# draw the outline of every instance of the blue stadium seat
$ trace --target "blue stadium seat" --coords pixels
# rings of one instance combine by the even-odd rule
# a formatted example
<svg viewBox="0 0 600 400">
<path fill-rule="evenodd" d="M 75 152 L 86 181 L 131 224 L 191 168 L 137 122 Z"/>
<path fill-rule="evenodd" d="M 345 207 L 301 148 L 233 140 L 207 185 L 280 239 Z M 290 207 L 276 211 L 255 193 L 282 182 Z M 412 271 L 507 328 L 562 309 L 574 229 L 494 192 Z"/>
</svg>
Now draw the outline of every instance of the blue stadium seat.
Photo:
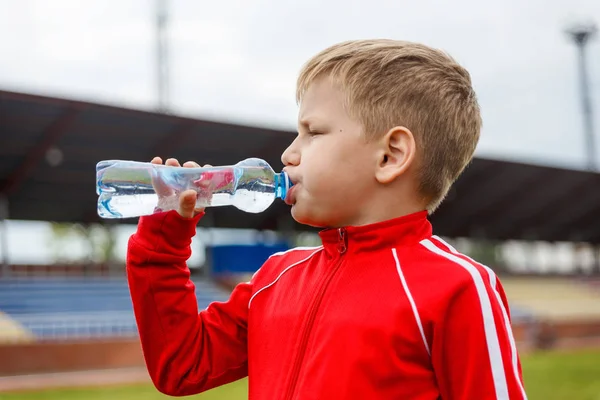
<svg viewBox="0 0 600 400">
<path fill-rule="evenodd" d="M 116 336 L 128 336 L 137 335 L 137 331 L 127 284 L 125 278 L 62 278 L 0 278 L 0 310 L 34 333 L 38 337 L 44 339 L 81 338 Z M 195 280 L 197 299 L 199 309 L 206 308 L 212 301 L 227 301 L 229 293 L 219 288 L 213 283 L 207 280 Z"/>
<path fill-rule="evenodd" d="M 0 310 L 8 315 L 41 339 L 87 338 L 98 337 L 131 336 L 138 335 L 127 284 L 125 278 L 54 278 L 0 279 Z M 199 309 L 205 309 L 212 301 L 227 301 L 229 293 L 219 288 L 209 280 L 195 280 L 197 300 Z M 511 304 L 511 313 L 513 322 L 524 322 L 533 318 L 533 314 L 527 310 Z"/>
</svg>

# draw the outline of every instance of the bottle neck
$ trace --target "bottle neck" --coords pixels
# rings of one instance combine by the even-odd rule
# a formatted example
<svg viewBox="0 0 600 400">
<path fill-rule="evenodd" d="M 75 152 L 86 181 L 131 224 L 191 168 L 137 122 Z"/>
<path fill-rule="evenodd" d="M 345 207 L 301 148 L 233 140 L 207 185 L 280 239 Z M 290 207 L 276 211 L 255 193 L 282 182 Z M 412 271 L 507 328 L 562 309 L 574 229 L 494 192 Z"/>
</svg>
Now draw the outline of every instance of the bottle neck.
<svg viewBox="0 0 600 400">
<path fill-rule="evenodd" d="M 285 200 L 286 197 L 289 190 L 293 184 L 289 178 L 289 176 L 284 172 L 275 174 L 275 181 L 274 179 L 275 187 L 275 191 L 276 197 Z"/>
</svg>

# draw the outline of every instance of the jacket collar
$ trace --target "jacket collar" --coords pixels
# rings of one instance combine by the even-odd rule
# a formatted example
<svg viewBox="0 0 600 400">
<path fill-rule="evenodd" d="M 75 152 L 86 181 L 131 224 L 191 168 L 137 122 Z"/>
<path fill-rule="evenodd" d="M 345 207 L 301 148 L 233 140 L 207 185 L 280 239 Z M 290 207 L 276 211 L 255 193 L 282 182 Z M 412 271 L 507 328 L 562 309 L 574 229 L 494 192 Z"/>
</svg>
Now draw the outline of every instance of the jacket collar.
<svg viewBox="0 0 600 400">
<path fill-rule="evenodd" d="M 325 229 L 319 232 L 325 250 L 328 254 L 332 255 L 365 251 L 370 251 L 414 244 L 432 235 L 432 227 L 427 217 L 427 211 L 421 211 L 419 212 L 388 220 L 371 224 L 360 226 L 349 226 L 341 228 L 333 228 Z"/>
</svg>

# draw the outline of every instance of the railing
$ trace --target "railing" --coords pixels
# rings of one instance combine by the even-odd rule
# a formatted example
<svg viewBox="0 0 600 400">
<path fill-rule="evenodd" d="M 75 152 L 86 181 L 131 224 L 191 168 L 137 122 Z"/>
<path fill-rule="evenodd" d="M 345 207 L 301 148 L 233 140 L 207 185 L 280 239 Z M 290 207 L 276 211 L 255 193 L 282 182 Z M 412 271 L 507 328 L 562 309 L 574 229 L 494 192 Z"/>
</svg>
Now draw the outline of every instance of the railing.
<svg viewBox="0 0 600 400">
<path fill-rule="evenodd" d="M 11 315 L 12 319 L 34 334 L 38 340 L 85 339 L 109 337 L 128 337 L 137 336 L 137 328 L 133 313 L 129 312 L 87 312 L 83 313 L 30 314 L 20 315 Z"/>
<path fill-rule="evenodd" d="M 0 279 L 0 312 L 5 314 L 5 324 L 0 327 L 0 341 L 4 343 L 12 341 L 20 341 L 24 339 L 18 325 L 25 329 L 25 336 L 29 333 L 37 340 L 72 340 L 115 337 L 132 337 L 138 334 L 126 280 L 122 278 L 49 277 L 45 278 L 13 277 Z M 206 307 L 213 301 L 226 301 L 229 296 L 228 292 L 216 286 L 213 282 L 202 279 L 195 280 L 198 306 L 200 310 Z M 17 323 L 17 328 L 11 320 Z"/>
</svg>

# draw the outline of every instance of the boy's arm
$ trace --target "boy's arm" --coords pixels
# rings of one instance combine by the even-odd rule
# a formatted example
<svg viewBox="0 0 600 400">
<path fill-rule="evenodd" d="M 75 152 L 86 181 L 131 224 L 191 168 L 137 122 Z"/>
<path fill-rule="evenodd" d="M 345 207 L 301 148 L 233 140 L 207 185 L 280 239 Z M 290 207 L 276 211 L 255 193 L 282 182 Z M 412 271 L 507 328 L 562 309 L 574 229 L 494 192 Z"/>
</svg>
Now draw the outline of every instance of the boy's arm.
<svg viewBox="0 0 600 400">
<path fill-rule="evenodd" d="M 473 279 L 460 288 L 450 302 L 443 317 L 434 329 L 434 337 L 432 351 L 432 361 L 442 399 L 447 400 L 465 400 L 469 399 L 490 400 L 514 400 L 527 398 L 524 389 L 520 362 L 512 334 L 508 304 L 502 287 L 493 273 L 480 269 L 472 274 Z"/>
<path fill-rule="evenodd" d="M 248 302 L 251 295 L 251 285 L 244 283 L 237 286 L 226 303 L 212 303 L 207 309 L 199 313 L 193 285 L 186 262 L 191 254 L 191 239 L 195 234 L 197 222 L 203 214 L 190 218 L 181 217 L 177 212 L 172 211 L 140 218 L 137 232 L 130 238 L 127 256 L 127 273 L 134 311 L 146 364 L 152 381 L 159 391 L 171 395 L 191 395 L 247 376 L 247 322 Z"/>
</svg>

